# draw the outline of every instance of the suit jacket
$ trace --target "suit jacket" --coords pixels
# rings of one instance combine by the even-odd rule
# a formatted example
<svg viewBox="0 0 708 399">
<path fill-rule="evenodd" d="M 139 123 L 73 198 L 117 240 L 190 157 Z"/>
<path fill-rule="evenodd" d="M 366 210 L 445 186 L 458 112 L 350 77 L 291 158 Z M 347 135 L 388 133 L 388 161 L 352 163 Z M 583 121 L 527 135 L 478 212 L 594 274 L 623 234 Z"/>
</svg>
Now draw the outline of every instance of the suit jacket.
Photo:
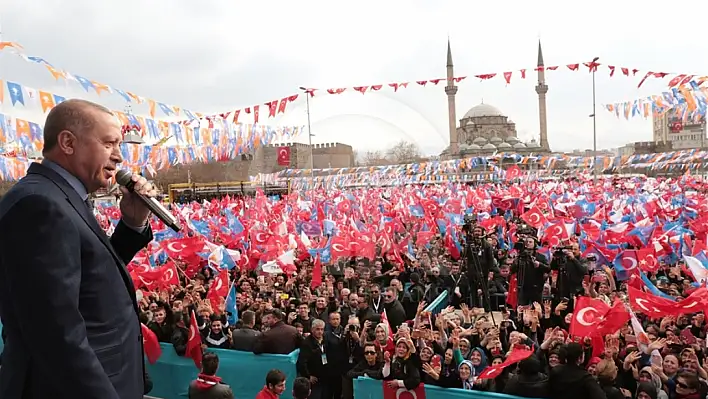
<svg viewBox="0 0 708 399">
<path fill-rule="evenodd" d="M 232 349 L 241 351 L 245 351 L 252 352 L 254 347 L 255 342 L 257 337 L 261 335 L 261 332 L 248 327 L 236 329 L 232 331 Z"/>
<path fill-rule="evenodd" d="M 269 330 L 264 332 L 256 338 L 253 350 L 254 354 L 289 354 L 300 347 L 301 339 L 296 328 L 280 321 L 273 327 Z"/>
<path fill-rule="evenodd" d="M 0 313 L 7 337 L 4 353 L 4 364 L 0 371 L 0 397 L 4 399 L 138 399 L 143 397 L 144 373 L 142 338 L 134 287 L 124 265 L 153 238 L 149 228 L 140 233 L 119 222 L 110 238 L 102 231 L 91 211 L 69 181 L 52 168 L 36 163 L 29 167 L 27 176 L 20 180 L 0 201 Z"/>
</svg>

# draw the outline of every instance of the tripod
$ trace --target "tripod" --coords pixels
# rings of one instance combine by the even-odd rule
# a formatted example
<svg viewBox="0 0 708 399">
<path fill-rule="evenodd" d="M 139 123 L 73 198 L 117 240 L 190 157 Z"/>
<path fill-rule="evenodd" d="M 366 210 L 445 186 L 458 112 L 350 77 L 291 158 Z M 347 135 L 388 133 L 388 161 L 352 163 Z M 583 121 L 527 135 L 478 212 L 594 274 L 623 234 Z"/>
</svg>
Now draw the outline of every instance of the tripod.
<svg viewBox="0 0 708 399">
<path fill-rule="evenodd" d="M 468 270 L 472 271 L 474 278 L 471 279 L 470 284 L 470 295 L 475 295 L 475 298 L 479 298 L 477 291 L 479 286 L 481 285 L 482 293 L 482 307 L 486 310 L 492 311 L 488 283 L 486 278 L 483 274 L 481 265 L 479 261 L 479 255 L 483 250 L 483 246 L 481 245 L 472 246 L 468 241 L 467 246 L 466 261 Z M 492 315 L 492 321 L 496 327 L 496 323 Z M 479 301 L 475 300 L 475 304 Z"/>
</svg>

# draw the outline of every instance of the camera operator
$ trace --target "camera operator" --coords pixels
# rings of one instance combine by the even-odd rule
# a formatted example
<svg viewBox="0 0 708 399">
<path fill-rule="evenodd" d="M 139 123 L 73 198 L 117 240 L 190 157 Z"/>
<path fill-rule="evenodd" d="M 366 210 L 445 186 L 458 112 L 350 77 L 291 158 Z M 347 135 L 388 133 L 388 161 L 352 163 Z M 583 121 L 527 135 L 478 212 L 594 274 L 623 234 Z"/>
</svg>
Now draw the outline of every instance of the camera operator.
<svg viewBox="0 0 708 399">
<path fill-rule="evenodd" d="M 490 272 L 498 272 L 495 262 L 493 249 L 486 239 L 484 227 L 475 224 L 465 226 L 471 229 L 471 235 L 468 234 L 465 251 L 465 256 L 467 268 L 467 278 L 470 285 L 471 307 L 483 308 L 487 311 L 491 311 L 491 305 L 489 300 L 488 277 Z"/>
<path fill-rule="evenodd" d="M 353 316 L 349 318 L 345 331 L 342 343 L 346 349 L 347 358 L 347 362 L 342 371 L 342 399 L 349 399 L 353 398 L 353 384 L 351 379 L 347 378 L 347 374 L 353 367 L 361 362 L 364 358 L 364 353 L 361 344 L 362 340 L 360 336 L 360 320 Z"/>
<path fill-rule="evenodd" d="M 535 302 L 542 303 L 542 294 L 545 277 L 545 273 L 549 272 L 550 268 L 545 257 L 541 254 L 537 253 L 535 238 L 528 236 L 523 238 L 523 247 L 511 268 L 511 273 L 517 273 L 518 289 L 518 305 L 529 305 Z"/>
<path fill-rule="evenodd" d="M 574 296 L 583 290 L 582 284 L 584 277 L 587 273 L 587 267 L 585 263 L 582 259 L 578 244 L 573 244 L 572 246 L 557 248 L 553 254 L 552 261 L 550 266 L 552 271 L 557 271 L 556 292 L 555 299 L 559 301 L 563 298 L 568 299 L 568 311 L 572 311 L 574 305 L 573 300 Z"/>
</svg>

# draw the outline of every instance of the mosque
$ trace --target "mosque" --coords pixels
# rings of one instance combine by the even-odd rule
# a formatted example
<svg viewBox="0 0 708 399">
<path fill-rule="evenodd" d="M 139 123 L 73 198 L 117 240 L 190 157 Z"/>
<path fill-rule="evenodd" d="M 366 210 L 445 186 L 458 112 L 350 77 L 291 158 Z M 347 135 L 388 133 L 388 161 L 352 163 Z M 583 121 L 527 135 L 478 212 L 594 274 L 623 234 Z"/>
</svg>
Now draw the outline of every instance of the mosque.
<svg viewBox="0 0 708 399">
<path fill-rule="evenodd" d="M 484 103 L 475 106 L 466 112 L 461 119 L 457 121 L 455 98 L 458 88 L 455 84 L 454 69 L 450 44 L 448 39 L 447 58 L 447 84 L 445 89 L 448 99 L 449 145 L 441 154 L 442 159 L 451 159 L 474 155 L 489 155 L 501 152 L 510 152 L 522 154 L 547 154 L 551 152 L 548 141 L 546 111 L 546 94 L 548 90 L 545 80 L 545 70 L 540 40 L 538 50 L 537 69 L 538 83 L 535 88 L 538 98 L 540 141 L 534 139 L 525 143 L 518 138 L 515 123 L 494 106 Z"/>
</svg>

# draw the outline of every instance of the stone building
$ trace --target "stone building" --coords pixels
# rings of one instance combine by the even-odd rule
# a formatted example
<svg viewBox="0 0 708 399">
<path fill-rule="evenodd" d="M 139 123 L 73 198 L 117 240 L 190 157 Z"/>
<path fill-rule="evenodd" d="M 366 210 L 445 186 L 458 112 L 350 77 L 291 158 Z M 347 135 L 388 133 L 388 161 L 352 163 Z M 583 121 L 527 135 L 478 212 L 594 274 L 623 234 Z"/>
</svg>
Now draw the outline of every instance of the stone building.
<svg viewBox="0 0 708 399">
<path fill-rule="evenodd" d="M 309 169 L 311 164 L 311 153 L 315 169 L 351 167 L 356 163 L 353 149 L 350 145 L 339 143 L 333 143 L 313 144 L 310 152 L 310 145 L 298 143 L 288 143 L 281 145 L 274 145 L 262 146 L 250 153 L 241 155 L 239 159 L 224 162 L 198 163 L 183 165 L 176 165 L 167 170 L 159 172 L 154 181 L 165 189 L 170 184 L 191 182 L 202 183 L 230 182 L 249 181 L 249 177 L 261 173 L 265 174 L 277 172 L 287 169 Z M 285 166 L 277 163 L 278 150 L 282 147 L 290 147 L 290 164 Z"/>
<path fill-rule="evenodd" d="M 496 152 L 539 153 L 549 153 L 550 149 L 548 141 L 546 112 L 546 95 L 548 88 L 545 82 L 545 68 L 540 41 L 538 49 L 537 70 L 538 83 L 535 89 L 538 95 L 540 143 L 534 139 L 527 143 L 522 142 L 518 137 L 515 123 L 506 115 L 492 105 L 483 103 L 472 108 L 458 121 L 456 117 L 456 101 L 455 97 L 458 89 L 456 85 L 450 44 L 448 40 L 447 57 L 447 84 L 445 89 L 448 99 L 448 117 L 450 144 L 442 153 L 440 157 L 447 159 L 471 155 L 488 155 Z"/>
</svg>

